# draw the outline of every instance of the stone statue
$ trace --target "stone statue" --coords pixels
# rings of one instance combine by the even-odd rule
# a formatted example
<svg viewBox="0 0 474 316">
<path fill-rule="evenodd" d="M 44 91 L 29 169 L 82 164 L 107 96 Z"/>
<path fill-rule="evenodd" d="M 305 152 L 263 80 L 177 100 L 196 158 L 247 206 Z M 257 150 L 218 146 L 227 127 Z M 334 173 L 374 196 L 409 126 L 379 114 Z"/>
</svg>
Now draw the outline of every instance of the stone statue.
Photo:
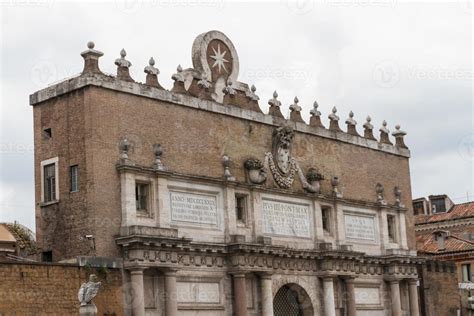
<svg viewBox="0 0 474 316">
<path fill-rule="evenodd" d="M 291 166 L 290 162 L 291 154 L 291 145 L 294 134 L 293 129 L 289 127 L 280 127 L 275 129 L 273 135 L 273 156 L 276 161 L 277 166 L 283 175 L 287 175 L 289 173 Z"/>
<path fill-rule="evenodd" d="M 96 296 L 101 285 L 101 282 L 98 282 L 97 276 L 92 273 L 89 277 L 89 281 L 82 284 L 79 290 L 78 294 L 78 298 L 80 302 L 80 315 L 86 315 L 90 316 L 97 315 L 97 310 L 96 306 L 92 303 L 92 299 Z"/>
</svg>

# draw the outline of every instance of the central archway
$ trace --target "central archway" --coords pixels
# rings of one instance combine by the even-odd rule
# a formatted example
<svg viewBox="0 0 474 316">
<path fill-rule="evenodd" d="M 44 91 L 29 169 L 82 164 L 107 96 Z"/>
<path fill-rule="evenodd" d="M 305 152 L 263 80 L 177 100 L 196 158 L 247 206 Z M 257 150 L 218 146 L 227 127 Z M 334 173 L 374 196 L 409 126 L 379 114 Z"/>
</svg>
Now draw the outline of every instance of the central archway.
<svg viewBox="0 0 474 316">
<path fill-rule="evenodd" d="M 278 291 L 275 296 L 273 300 L 273 307 L 275 316 L 310 316 L 314 315 L 313 308 L 310 297 L 307 293 L 302 287 L 297 284 L 293 283 L 289 283 L 282 286 Z"/>
</svg>

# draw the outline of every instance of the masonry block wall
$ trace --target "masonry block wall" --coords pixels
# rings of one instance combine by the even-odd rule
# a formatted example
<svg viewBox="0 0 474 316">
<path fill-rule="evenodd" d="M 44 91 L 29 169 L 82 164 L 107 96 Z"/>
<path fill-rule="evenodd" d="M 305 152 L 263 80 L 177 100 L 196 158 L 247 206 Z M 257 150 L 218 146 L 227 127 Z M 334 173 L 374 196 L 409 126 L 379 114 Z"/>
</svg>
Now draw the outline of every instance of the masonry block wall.
<svg viewBox="0 0 474 316">
<path fill-rule="evenodd" d="M 460 307 L 461 298 L 459 290 L 456 270 L 456 266 L 454 262 L 434 260 L 430 259 L 426 261 L 426 265 L 419 266 L 418 273 L 420 277 L 420 296 L 421 314 L 428 316 L 437 316 L 441 315 L 446 316 L 456 316 Z"/>
<path fill-rule="evenodd" d="M 86 281 L 89 270 L 75 265 L 59 264 L 39 264 L 13 263 L 1 262 L 0 267 L 0 316 L 21 315 L 77 315 L 79 311 L 78 291 L 82 283 Z M 123 315 L 122 294 L 122 273 L 120 269 L 108 269 L 99 276 L 102 286 L 94 301 L 98 309 L 98 315 Z"/>
</svg>

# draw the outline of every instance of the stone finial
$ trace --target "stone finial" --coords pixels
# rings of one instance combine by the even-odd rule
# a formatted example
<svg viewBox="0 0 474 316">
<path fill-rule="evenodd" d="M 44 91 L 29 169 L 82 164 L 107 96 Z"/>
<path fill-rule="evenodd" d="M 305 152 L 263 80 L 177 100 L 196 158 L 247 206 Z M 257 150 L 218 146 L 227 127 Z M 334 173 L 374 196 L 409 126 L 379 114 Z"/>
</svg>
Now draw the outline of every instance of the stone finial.
<svg viewBox="0 0 474 316">
<path fill-rule="evenodd" d="M 153 166 L 154 169 L 159 170 L 164 170 L 164 167 L 161 161 L 161 158 L 163 154 L 163 150 L 161 144 L 154 144 L 153 147 L 153 151 L 155 156 L 155 160 Z"/>
<path fill-rule="evenodd" d="M 273 96 L 273 98 L 268 101 L 268 103 L 270 106 L 269 111 L 269 115 L 275 116 L 277 117 L 284 118 L 284 116 L 282 114 L 280 109 L 281 103 L 277 98 L 278 98 L 278 94 L 277 91 L 274 91 Z"/>
<path fill-rule="evenodd" d="M 404 207 L 403 202 L 402 204 L 401 197 L 402 193 L 400 188 L 397 186 L 394 187 L 395 205 L 398 207 Z"/>
<path fill-rule="evenodd" d="M 103 53 L 94 49 L 95 45 L 94 42 L 90 41 L 87 44 L 87 50 L 82 52 L 81 55 L 83 57 L 84 61 L 84 67 L 82 72 L 81 75 L 92 74 L 103 74 L 99 68 L 98 61 L 101 56 L 103 56 Z"/>
<path fill-rule="evenodd" d="M 303 119 L 302 120 L 301 111 L 302 109 L 300 105 L 299 107 L 299 100 L 295 95 L 294 102 L 289 108 L 291 112 L 290 113 L 290 120 L 293 121 L 303 123 L 305 123 Z"/>
<path fill-rule="evenodd" d="M 370 116 L 367 116 L 366 121 L 363 125 L 364 129 L 364 137 L 368 139 L 376 140 L 373 134 L 373 125 L 371 124 L 371 120 L 372 120 Z"/>
<path fill-rule="evenodd" d="M 252 85 L 250 91 L 247 91 L 246 94 L 247 98 L 252 101 L 259 101 L 259 97 L 257 96 L 255 92 L 256 92 L 256 89 L 255 85 Z"/>
<path fill-rule="evenodd" d="M 222 161 L 224 168 L 224 177 L 226 181 L 233 181 L 237 180 L 233 177 L 230 171 L 230 166 L 231 162 L 230 158 L 226 155 L 223 155 L 222 160 Z"/>
<path fill-rule="evenodd" d="M 380 133 L 380 143 L 394 145 L 390 142 L 389 138 L 389 134 L 390 132 L 387 127 L 387 122 L 384 120 L 382 124 L 382 127 L 379 129 Z"/>
<path fill-rule="evenodd" d="M 396 146 L 399 147 L 403 148 L 407 148 L 406 144 L 404 142 L 404 135 L 405 137 L 407 133 L 401 130 L 400 129 L 400 125 L 396 125 L 395 128 L 396 129 L 392 134 L 395 138 L 396 142 Z"/>
<path fill-rule="evenodd" d="M 336 115 L 337 111 L 336 107 L 334 106 L 332 110 L 332 112 L 328 117 L 330 120 L 330 124 L 329 129 L 335 131 L 342 131 L 339 126 L 338 122 L 339 120 L 339 116 Z"/>
<path fill-rule="evenodd" d="M 197 83 L 198 87 L 207 91 L 208 91 L 211 89 L 212 85 L 213 84 L 204 77 L 202 77 Z"/>
<path fill-rule="evenodd" d="M 256 93 L 256 89 L 255 85 L 252 84 L 249 91 L 247 88 L 247 92 L 246 90 L 245 95 L 248 101 L 248 105 L 247 105 L 249 109 L 254 111 L 262 113 L 258 102 L 260 98 L 258 96 Z"/>
<path fill-rule="evenodd" d="M 353 119 L 354 115 L 353 111 L 350 111 L 349 116 L 345 123 L 347 124 L 347 133 L 351 135 L 358 136 L 360 136 L 357 131 L 356 128 L 357 123 L 355 119 L 354 118 Z"/>
<path fill-rule="evenodd" d="M 158 68 L 154 67 L 155 63 L 155 61 L 153 57 L 152 56 L 149 60 L 149 65 L 144 68 L 144 72 L 147 74 L 146 77 L 146 84 L 160 89 L 165 89 L 159 84 L 158 79 L 158 74 L 160 73 Z"/>
<path fill-rule="evenodd" d="M 230 97 L 234 97 L 236 94 L 237 93 L 235 87 L 234 89 L 233 84 L 231 80 L 228 80 L 227 83 L 226 87 L 224 87 L 222 91 L 223 91 L 224 95 L 229 95 Z"/>
<path fill-rule="evenodd" d="M 386 203 L 384 199 L 384 188 L 382 184 L 381 183 L 377 183 L 375 189 L 377 196 L 377 203 L 378 203 L 382 205 L 386 205 Z"/>
<path fill-rule="evenodd" d="M 310 120 L 310 124 L 308 125 L 316 127 L 324 128 L 324 127 L 321 121 L 321 113 L 318 109 L 319 106 L 316 100 L 313 104 L 313 108 L 310 112 L 311 115 Z"/>
<path fill-rule="evenodd" d="M 332 193 L 333 196 L 337 198 L 342 198 L 343 196 L 339 189 L 339 186 L 340 182 L 338 177 L 337 176 L 333 176 L 331 179 Z"/>
<path fill-rule="evenodd" d="M 117 65 L 117 79 L 125 81 L 133 82 L 134 81 L 131 77 L 130 74 L 129 69 L 132 65 L 131 62 L 125 59 L 126 55 L 126 53 L 125 49 L 123 49 L 119 52 L 121 57 L 116 59 L 115 62 L 116 67 Z"/>
<path fill-rule="evenodd" d="M 177 67 L 177 71 L 176 73 L 172 75 L 172 80 L 182 82 L 184 83 L 185 81 L 185 75 L 184 77 L 182 66 L 179 64 Z"/>
<path fill-rule="evenodd" d="M 178 65 L 177 67 L 177 71 L 174 75 L 173 73 L 172 77 L 171 77 L 174 82 L 173 87 L 171 90 L 173 92 L 179 93 L 186 94 L 187 92 L 184 85 L 186 78 L 183 72 L 181 65 Z"/>
</svg>

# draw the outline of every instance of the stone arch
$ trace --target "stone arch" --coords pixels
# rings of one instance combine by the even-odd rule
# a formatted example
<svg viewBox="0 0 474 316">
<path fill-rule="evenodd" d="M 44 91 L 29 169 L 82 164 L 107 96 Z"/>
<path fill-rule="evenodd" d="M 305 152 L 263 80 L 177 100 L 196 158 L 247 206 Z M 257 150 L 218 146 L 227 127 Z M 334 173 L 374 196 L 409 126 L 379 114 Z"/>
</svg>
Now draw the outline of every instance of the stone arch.
<svg viewBox="0 0 474 316">
<path fill-rule="evenodd" d="M 315 315 L 313 305 L 310 297 L 303 287 L 295 283 L 289 283 L 280 287 L 280 288 L 275 295 L 273 301 L 274 316 L 311 316 Z"/>
<path fill-rule="evenodd" d="M 321 288 L 320 280 L 317 276 L 307 275 L 276 275 L 273 279 L 273 288 L 272 286 L 273 298 L 274 298 L 280 288 L 286 284 L 295 284 L 303 288 L 309 297 L 312 307 L 314 311 L 314 315 L 319 315 L 321 310 L 321 305 L 319 297 L 321 293 L 319 289 Z"/>
</svg>

